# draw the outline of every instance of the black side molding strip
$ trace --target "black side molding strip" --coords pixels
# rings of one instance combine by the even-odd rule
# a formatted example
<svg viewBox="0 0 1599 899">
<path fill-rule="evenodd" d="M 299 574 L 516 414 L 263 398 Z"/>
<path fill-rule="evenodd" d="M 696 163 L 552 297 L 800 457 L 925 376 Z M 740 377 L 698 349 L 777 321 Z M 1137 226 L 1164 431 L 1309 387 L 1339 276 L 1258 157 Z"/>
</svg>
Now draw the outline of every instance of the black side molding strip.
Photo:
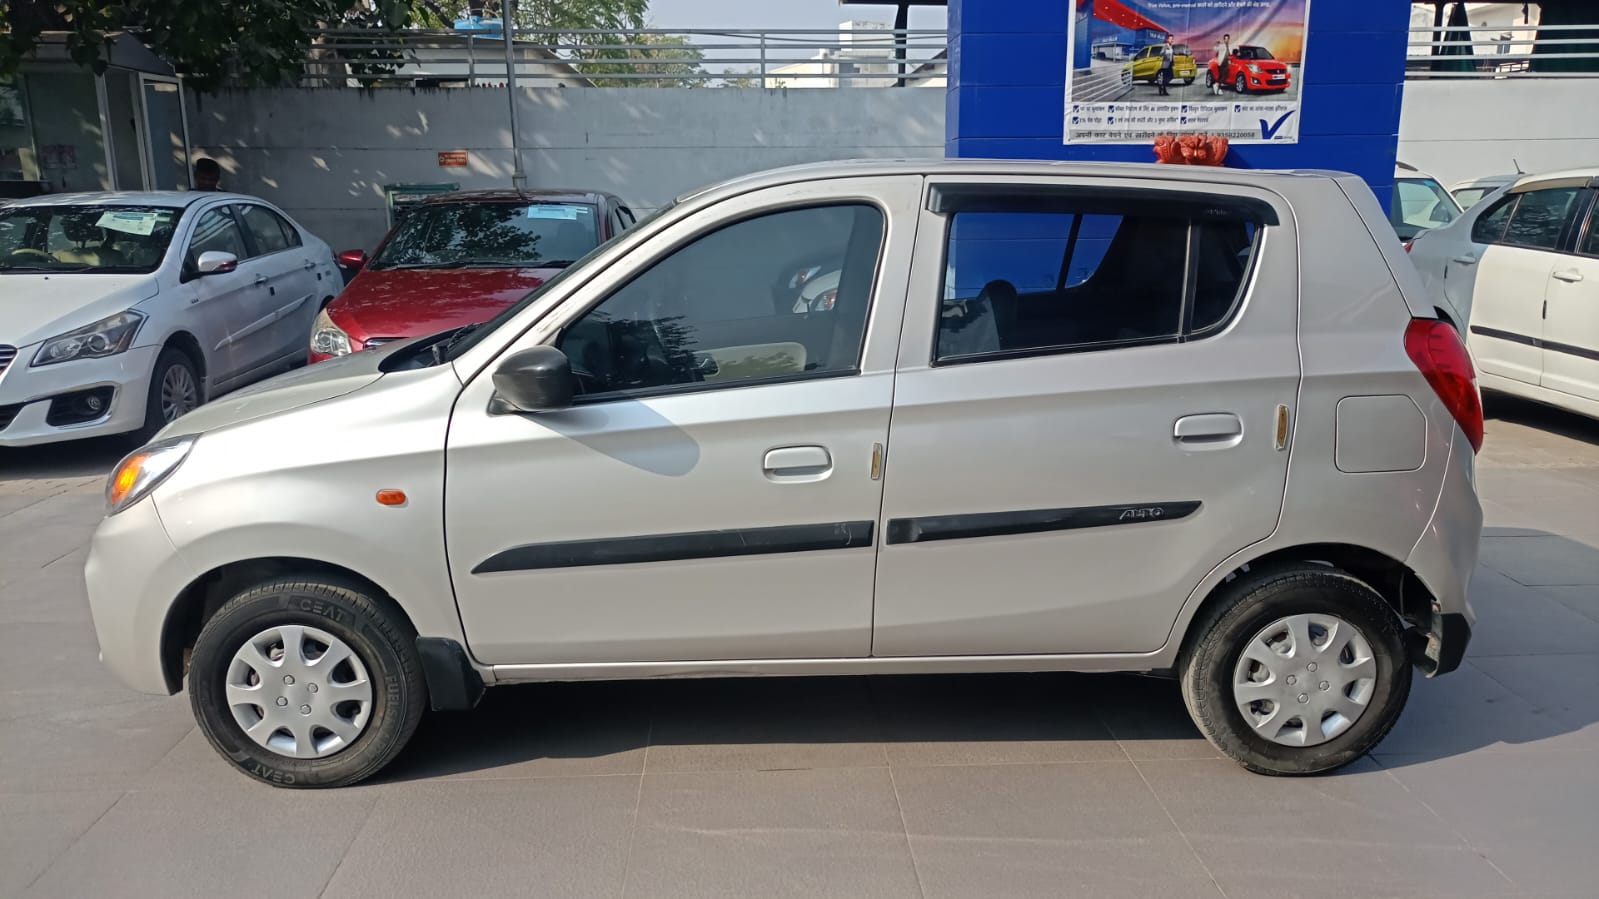
<svg viewBox="0 0 1599 899">
<path fill-rule="evenodd" d="M 1202 507 L 1199 501 L 1172 502 L 981 513 L 894 519 L 888 522 L 886 542 L 891 545 L 941 540 L 962 539 L 1146 523 L 1187 518 Z"/>
<path fill-rule="evenodd" d="M 497 553 L 474 567 L 473 574 L 575 567 L 674 561 L 868 547 L 872 545 L 874 523 L 870 521 L 844 522 L 696 532 L 533 544 L 514 547 Z"/>
<path fill-rule="evenodd" d="M 1503 330 L 1474 325 L 1469 328 L 1472 333 L 1569 355 L 1591 360 L 1599 361 L 1599 349 L 1593 349 L 1545 340 L 1539 338 Z"/>
</svg>

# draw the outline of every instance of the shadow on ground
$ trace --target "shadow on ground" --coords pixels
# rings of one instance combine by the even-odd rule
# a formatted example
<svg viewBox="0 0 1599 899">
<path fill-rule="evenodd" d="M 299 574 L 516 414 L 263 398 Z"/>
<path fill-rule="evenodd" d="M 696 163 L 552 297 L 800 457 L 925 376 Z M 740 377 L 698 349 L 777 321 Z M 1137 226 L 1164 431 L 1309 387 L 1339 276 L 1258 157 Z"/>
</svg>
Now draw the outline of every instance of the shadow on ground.
<svg viewBox="0 0 1599 899">
<path fill-rule="evenodd" d="M 1483 397 L 1486 417 L 1545 431 L 1563 437 L 1599 446 L 1599 420 L 1554 407 L 1498 393 L 1488 392 Z"/>
<path fill-rule="evenodd" d="M 107 475 L 121 458 L 136 447 L 135 441 L 127 437 L 110 437 L 23 448 L 0 448 L 0 482 L 49 478 L 71 478 Z"/>
</svg>

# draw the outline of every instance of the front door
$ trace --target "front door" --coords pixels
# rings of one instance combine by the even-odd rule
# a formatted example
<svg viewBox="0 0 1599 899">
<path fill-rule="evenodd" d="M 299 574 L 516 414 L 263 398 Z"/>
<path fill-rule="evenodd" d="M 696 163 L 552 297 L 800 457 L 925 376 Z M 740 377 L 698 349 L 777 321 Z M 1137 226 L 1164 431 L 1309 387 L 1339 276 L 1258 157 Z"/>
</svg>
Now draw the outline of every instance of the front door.
<svg viewBox="0 0 1599 899">
<path fill-rule="evenodd" d="M 1218 562 L 1272 533 L 1281 509 L 1289 455 L 1279 437 L 1278 415 L 1291 415 L 1298 384 L 1296 239 L 1290 214 L 1268 195 L 1244 188 L 1215 188 L 1215 196 L 1195 197 L 1190 186 L 1164 185 L 1152 179 L 1137 186 L 1107 179 L 935 182 L 921 222 L 900 355 L 885 486 L 873 650 L 879 656 L 1153 651 L 1163 645 L 1189 592 Z"/>
<path fill-rule="evenodd" d="M 253 274 L 247 271 L 249 250 L 240 226 L 227 205 L 218 205 L 199 213 L 189 240 L 184 268 L 189 302 L 197 324 L 197 336 L 206 355 L 208 397 L 223 389 L 247 367 L 247 361 L 240 352 L 236 336 L 249 322 L 259 294 L 263 293 Z M 240 264 L 234 271 L 199 275 L 196 266 L 201 254 L 212 251 L 232 254 Z"/>
<path fill-rule="evenodd" d="M 922 178 L 913 176 L 791 185 L 724 201 L 670 226 L 577 290 L 506 352 L 551 342 L 570 358 L 582 394 L 571 409 L 537 414 L 495 414 L 491 364 L 467 384 L 452 416 L 447 451 L 446 525 L 448 556 L 465 633 L 475 658 L 493 664 L 866 656 L 869 650 L 882 447 L 887 439 L 897 345 Z M 825 308 L 795 314 L 790 289 L 795 273 L 824 257 L 833 297 Z"/>
<path fill-rule="evenodd" d="M 1556 263 L 1550 277 L 1547 294 L 1547 315 L 1544 322 L 1542 387 L 1599 404 L 1599 197 L 1595 197 L 1585 228 L 1578 233 L 1575 253 L 1562 256 Z"/>
</svg>

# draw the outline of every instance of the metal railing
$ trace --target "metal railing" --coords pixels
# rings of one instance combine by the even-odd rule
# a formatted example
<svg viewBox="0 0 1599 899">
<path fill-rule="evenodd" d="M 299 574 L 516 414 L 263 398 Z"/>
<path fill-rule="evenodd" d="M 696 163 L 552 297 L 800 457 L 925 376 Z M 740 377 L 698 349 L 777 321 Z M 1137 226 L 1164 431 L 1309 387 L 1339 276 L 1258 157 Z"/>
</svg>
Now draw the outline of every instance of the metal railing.
<svg viewBox="0 0 1599 899">
<path fill-rule="evenodd" d="M 1554 26 L 1520 25 L 1415 27 L 1410 29 L 1406 77 L 1410 79 L 1450 78 L 1565 77 L 1599 77 L 1599 24 Z"/>
<path fill-rule="evenodd" d="M 827 31 L 775 29 L 753 31 L 644 29 L 620 32 L 581 30 L 550 32 L 514 29 L 510 64 L 497 22 L 492 30 L 410 30 L 390 32 L 363 30 L 326 30 L 315 32 L 303 80 L 310 86 L 503 85 L 513 78 L 519 86 L 737 86 L 762 87 L 883 86 L 942 86 L 946 74 L 947 36 L 943 30 L 891 30 Z"/>
</svg>

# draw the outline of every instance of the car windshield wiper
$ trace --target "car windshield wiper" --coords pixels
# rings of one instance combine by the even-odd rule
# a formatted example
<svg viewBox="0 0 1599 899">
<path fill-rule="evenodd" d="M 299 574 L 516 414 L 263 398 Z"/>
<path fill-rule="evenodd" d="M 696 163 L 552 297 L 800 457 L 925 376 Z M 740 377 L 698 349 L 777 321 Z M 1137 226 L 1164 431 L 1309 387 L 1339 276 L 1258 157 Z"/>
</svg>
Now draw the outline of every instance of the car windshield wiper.
<svg viewBox="0 0 1599 899">
<path fill-rule="evenodd" d="M 77 263 L 57 265 L 20 265 L 12 263 L 0 263 L 0 271 L 57 273 L 78 272 L 94 267 L 84 263 Z"/>
<path fill-rule="evenodd" d="M 451 350 L 467 336 L 482 327 L 482 323 L 472 323 L 457 329 L 450 337 L 431 346 L 435 365 L 443 363 L 451 358 Z"/>
<path fill-rule="evenodd" d="M 427 269 L 455 269 L 471 267 L 494 268 L 510 268 L 543 267 L 543 263 L 522 262 L 486 259 L 462 259 L 460 260 L 419 263 L 401 263 L 377 266 L 382 269 L 408 270 Z"/>
</svg>

